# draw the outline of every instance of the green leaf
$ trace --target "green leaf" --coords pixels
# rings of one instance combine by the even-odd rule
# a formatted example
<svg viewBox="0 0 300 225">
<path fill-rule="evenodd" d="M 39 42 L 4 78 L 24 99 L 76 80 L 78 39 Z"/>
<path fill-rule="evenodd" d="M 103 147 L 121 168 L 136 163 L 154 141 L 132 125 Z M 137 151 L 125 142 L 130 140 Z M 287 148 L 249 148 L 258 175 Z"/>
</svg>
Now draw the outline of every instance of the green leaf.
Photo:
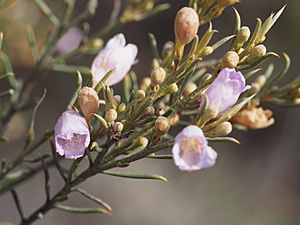
<svg viewBox="0 0 300 225">
<path fill-rule="evenodd" d="M 95 90 L 98 94 L 105 86 L 106 81 L 109 79 L 114 69 L 112 69 L 108 71 L 105 75 L 97 84 L 94 89 L 95 89 Z"/>
<path fill-rule="evenodd" d="M 155 34 L 149 33 L 148 34 L 150 41 L 151 48 L 155 58 L 160 59 L 159 52 L 158 50 L 156 37 L 153 35 Z"/>
<path fill-rule="evenodd" d="M 55 207 L 56 208 L 66 212 L 72 213 L 85 214 L 102 214 L 111 215 L 111 211 L 110 213 L 108 210 L 101 208 L 90 208 L 74 207 L 62 205 L 56 204 Z"/>
<path fill-rule="evenodd" d="M 271 57 L 275 57 L 280 58 L 280 57 L 277 53 L 271 52 L 269 52 L 263 56 L 259 59 L 251 64 L 247 65 L 242 65 L 237 67 L 238 70 L 247 70 L 252 68 L 258 65 L 267 59 Z"/>
<path fill-rule="evenodd" d="M 81 71 L 77 71 L 77 84 L 75 92 L 74 92 L 72 97 L 69 103 L 68 104 L 67 108 L 70 109 L 73 107 L 76 102 L 78 95 L 79 92 L 82 87 L 82 76 L 80 72 Z"/>
<path fill-rule="evenodd" d="M 160 175 L 150 174 L 129 174 L 125 173 L 111 172 L 103 172 L 103 174 L 119 177 L 125 178 L 140 179 L 150 179 L 163 181 L 167 181 L 168 180 L 164 177 Z"/>
<path fill-rule="evenodd" d="M 148 158 L 153 159 L 173 159 L 173 155 L 169 154 L 170 155 L 166 154 L 168 155 L 158 155 L 152 154 L 148 156 Z"/>
<path fill-rule="evenodd" d="M 227 37 L 226 37 L 217 42 L 213 45 L 212 46 L 212 47 L 214 50 L 220 47 L 224 44 L 236 37 L 236 35 L 232 35 Z"/>
<path fill-rule="evenodd" d="M 27 136 L 26 140 L 25 149 L 28 147 L 35 138 L 35 132 L 34 128 L 36 115 L 38 109 L 45 98 L 46 96 L 47 91 L 48 90 L 44 89 L 44 92 L 40 99 L 38 100 L 36 105 L 35 106 L 33 110 L 32 118 L 31 121 L 30 126 L 27 132 Z"/>
<path fill-rule="evenodd" d="M 50 21 L 52 22 L 55 27 L 59 27 L 60 25 L 61 24 L 59 19 L 57 18 L 49 7 L 44 1 L 45 0 L 33 0 L 34 2 L 42 12 L 49 20 Z"/>
<path fill-rule="evenodd" d="M 32 53 L 34 61 L 37 62 L 39 60 L 40 56 L 40 54 L 38 49 L 36 40 L 34 31 L 32 27 L 30 26 L 28 26 L 27 29 L 28 36 L 30 48 L 31 48 Z"/>
</svg>

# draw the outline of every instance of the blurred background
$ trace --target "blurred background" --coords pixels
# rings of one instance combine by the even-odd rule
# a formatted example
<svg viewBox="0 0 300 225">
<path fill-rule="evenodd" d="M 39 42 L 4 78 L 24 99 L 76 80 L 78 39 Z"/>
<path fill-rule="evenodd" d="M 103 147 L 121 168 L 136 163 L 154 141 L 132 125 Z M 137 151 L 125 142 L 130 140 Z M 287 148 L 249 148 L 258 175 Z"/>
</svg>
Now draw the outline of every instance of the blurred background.
<svg viewBox="0 0 300 225">
<path fill-rule="evenodd" d="M 170 160 L 143 160 L 133 164 L 126 170 L 134 172 L 162 174 L 168 178 L 168 182 L 131 180 L 100 175 L 93 177 L 81 186 L 90 192 L 108 202 L 113 207 L 113 216 L 68 214 L 57 210 L 52 210 L 36 225 L 81 225 L 85 224 L 94 225 L 98 224 L 113 225 L 155 225 L 162 224 L 183 225 L 236 225 L 300 225 L 300 108 L 284 108 L 269 106 L 274 111 L 276 123 L 268 129 L 244 132 L 239 131 L 232 134 L 242 142 L 240 146 L 225 143 L 213 145 L 219 155 L 216 166 L 210 169 L 189 173 L 180 172 Z M 292 57 L 292 66 L 289 79 L 293 78 L 300 72 L 299 43 L 300 38 L 299 21 L 300 0 L 244 0 L 236 6 L 242 17 L 242 25 L 248 25 L 253 31 L 256 17 L 264 19 L 273 11 L 280 9 L 283 5 L 288 4 L 283 15 L 267 36 L 266 45 L 269 51 L 286 52 Z M 0 30 L 5 32 L 5 46 L 15 66 L 17 76 L 22 79 L 31 72 L 32 62 L 24 25 L 32 24 L 37 32 L 38 42 L 42 43 L 49 30 L 49 24 L 30 0 L 18 0 L 11 8 L 0 12 Z M 173 28 L 173 20 L 179 8 L 187 4 L 186 0 L 169 0 L 173 8 L 146 21 L 127 25 L 118 32 L 124 32 L 128 42 L 137 44 L 139 48 L 139 63 L 134 67 L 140 79 L 149 73 L 151 59 L 152 57 L 147 32 L 155 33 L 160 49 L 166 41 L 174 39 Z M 38 113 L 36 127 L 40 135 L 46 130 L 52 129 L 58 117 L 66 107 L 76 82 L 76 76 L 51 72 L 41 83 L 37 95 L 41 95 L 43 87 L 48 88 L 48 94 Z M 26 216 L 44 202 L 43 176 L 39 174 L 27 182 L 17 188 Z M 16 138 L 10 145 L 0 144 L 0 157 L 10 159 L 16 155 L 23 142 L 22 135 L 28 124 L 24 123 L 22 118 L 28 117 L 29 113 L 15 117 L 15 129 L 10 130 Z M 215 20 L 214 27 L 220 31 L 215 36 L 215 40 L 232 33 L 235 20 L 233 10 L 229 7 L 220 18 Z M 18 222 L 19 218 L 10 194 L 0 195 L 0 221 Z M 96 18 L 91 22 L 92 32 L 100 28 L 106 22 L 112 7 L 112 0 L 100 0 Z M 72 198 L 65 204 L 75 206 L 94 206 L 78 194 L 71 194 Z M 61 187 L 62 183 L 55 170 L 51 170 L 51 190 L 53 194 Z M 61 16 L 64 1 L 60 0 L 47 0 L 54 12 Z M 77 0 L 76 13 L 78 14 L 85 3 L 85 0 Z M 82 65 L 90 65 L 91 59 L 87 59 L 76 62 Z M 45 143 L 40 150 L 48 150 L 49 146 Z M 214 56 L 219 57 L 225 53 L 220 50 Z M 280 60 L 274 62 L 280 68 Z M 200 34 L 206 30 L 201 26 Z"/>
</svg>

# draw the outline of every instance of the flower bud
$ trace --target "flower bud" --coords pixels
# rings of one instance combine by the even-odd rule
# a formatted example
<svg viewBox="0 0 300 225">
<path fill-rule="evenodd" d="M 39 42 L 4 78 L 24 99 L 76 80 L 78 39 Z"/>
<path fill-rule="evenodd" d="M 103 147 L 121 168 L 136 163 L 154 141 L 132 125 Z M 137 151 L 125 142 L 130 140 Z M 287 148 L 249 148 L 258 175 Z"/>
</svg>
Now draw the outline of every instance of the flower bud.
<svg viewBox="0 0 300 225">
<path fill-rule="evenodd" d="M 184 92 L 183 93 L 184 96 L 186 96 L 190 95 L 193 91 L 197 89 L 197 85 L 195 83 L 191 82 L 190 83 L 189 82 L 185 88 Z"/>
<path fill-rule="evenodd" d="M 116 120 L 118 115 L 116 110 L 114 109 L 109 109 L 105 114 L 105 120 L 109 123 L 111 123 Z"/>
<path fill-rule="evenodd" d="M 149 142 L 147 138 L 143 137 L 142 137 L 138 140 L 138 144 L 143 147 L 146 147 L 147 146 Z"/>
<path fill-rule="evenodd" d="M 118 133 L 122 132 L 124 126 L 121 122 L 117 122 L 113 124 L 113 128 L 114 132 Z"/>
<path fill-rule="evenodd" d="M 175 114 L 171 116 L 169 120 L 170 125 L 173 126 L 177 125 L 180 119 L 180 118 L 179 114 Z"/>
<path fill-rule="evenodd" d="M 185 7 L 183 7 L 183 8 L 179 10 L 176 16 L 175 20 L 174 29 L 177 40 L 184 44 L 184 45 L 189 43 L 193 40 L 197 33 L 198 32 L 199 22 L 198 14 L 196 12 L 193 8 Z"/>
<path fill-rule="evenodd" d="M 91 48 L 97 48 L 98 49 L 102 47 L 103 45 L 103 40 L 99 38 L 95 38 L 91 40 L 90 43 Z"/>
<path fill-rule="evenodd" d="M 242 26 L 237 36 L 236 41 L 236 49 L 240 49 L 245 43 L 246 42 L 247 42 L 251 34 L 250 29 L 246 26 Z"/>
<path fill-rule="evenodd" d="M 99 98 L 96 92 L 93 88 L 88 87 L 84 87 L 79 91 L 78 96 L 78 103 L 86 120 L 88 121 L 92 118 L 94 113 L 96 113 L 99 107 Z"/>
<path fill-rule="evenodd" d="M 154 69 L 151 74 L 151 85 L 154 86 L 159 85 L 164 82 L 166 75 L 166 71 L 161 67 L 157 67 L 159 68 Z"/>
<path fill-rule="evenodd" d="M 214 50 L 213 47 L 209 46 L 206 46 L 202 51 L 200 55 L 202 57 L 204 57 L 212 54 Z"/>
<path fill-rule="evenodd" d="M 239 61 L 239 56 L 236 52 L 232 51 L 230 51 L 225 54 L 225 55 L 222 59 L 221 64 L 221 68 L 234 68 L 238 65 Z"/>
<path fill-rule="evenodd" d="M 121 96 L 119 95 L 114 95 L 114 98 L 117 104 L 120 104 L 121 102 Z"/>
<path fill-rule="evenodd" d="M 155 110 L 153 106 L 149 106 L 145 108 L 143 114 L 147 116 L 152 115 L 156 114 L 155 113 Z"/>
<path fill-rule="evenodd" d="M 265 46 L 262 44 L 260 44 L 253 48 L 248 57 L 247 60 L 248 63 L 252 63 L 258 60 L 265 55 L 267 51 Z"/>
<path fill-rule="evenodd" d="M 161 116 L 157 117 L 157 118 L 155 122 L 155 126 L 156 132 L 158 136 L 161 136 L 167 133 L 168 133 L 168 132 L 170 128 L 170 124 L 168 118 Z"/>
<path fill-rule="evenodd" d="M 137 90 L 135 94 L 136 99 L 140 99 L 145 98 L 145 94 L 146 96 L 145 91 L 141 90 Z"/>
<path fill-rule="evenodd" d="M 168 41 L 164 44 L 162 52 L 162 58 L 164 58 L 168 56 L 173 53 L 174 47 L 174 43 L 170 41 Z"/>
<path fill-rule="evenodd" d="M 141 83 L 140 87 L 142 90 L 147 91 L 151 84 L 151 79 L 149 77 L 145 77 L 145 79 L 144 77 Z"/>
<path fill-rule="evenodd" d="M 232 131 L 232 126 L 230 122 L 224 122 L 220 124 L 216 127 L 204 134 L 207 136 L 212 137 L 225 136 L 231 133 Z"/>
<path fill-rule="evenodd" d="M 124 112 L 125 112 L 126 108 L 126 104 L 125 103 L 121 103 L 118 107 L 117 109 L 117 113 L 120 114 Z"/>
<path fill-rule="evenodd" d="M 167 88 L 166 86 L 165 94 L 172 94 L 177 92 L 178 90 L 178 85 L 175 83 L 170 84 Z"/>
</svg>

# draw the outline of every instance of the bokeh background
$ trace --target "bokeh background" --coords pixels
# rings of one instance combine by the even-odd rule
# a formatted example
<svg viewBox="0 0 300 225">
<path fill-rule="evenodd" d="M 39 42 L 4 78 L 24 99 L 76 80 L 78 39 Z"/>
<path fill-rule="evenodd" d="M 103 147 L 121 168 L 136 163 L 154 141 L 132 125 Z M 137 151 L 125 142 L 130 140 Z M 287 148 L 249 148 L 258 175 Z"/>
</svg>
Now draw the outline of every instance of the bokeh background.
<svg viewBox="0 0 300 225">
<path fill-rule="evenodd" d="M 277 124 L 265 130 L 232 133 L 243 143 L 239 146 L 231 144 L 217 144 L 213 146 L 219 154 L 218 162 L 214 168 L 191 173 L 180 172 L 171 161 L 143 160 L 132 165 L 128 170 L 134 172 L 162 174 L 168 178 L 168 182 L 129 180 L 101 175 L 92 178 L 83 184 L 83 188 L 109 202 L 113 209 L 113 216 L 67 214 L 57 210 L 52 210 L 36 225 L 81 225 L 85 224 L 94 225 L 98 224 L 113 225 L 155 225 L 162 224 L 183 225 L 236 225 L 300 225 L 300 108 L 282 108 L 272 106 Z M 244 0 L 236 6 L 243 19 L 242 24 L 254 28 L 256 16 L 265 19 L 272 11 L 276 11 L 287 3 L 288 5 L 284 13 L 267 37 L 267 48 L 278 53 L 288 52 L 293 62 L 290 72 L 290 79 L 299 73 L 300 8 L 300 0 Z M 23 78 L 29 74 L 31 64 L 24 25 L 33 24 L 40 38 L 47 34 L 49 25 L 30 0 L 17 0 L 15 5 L 6 11 L 0 11 L 0 30 L 6 33 L 6 47 L 15 65 L 18 77 Z M 173 20 L 178 9 L 188 2 L 185 0 L 170 0 L 172 9 L 144 22 L 127 25 L 119 31 L 124 32 L 129 42 L 138 44 L 139 50 L 139 63 L 134 68 L 141 78 L 149 73 L 151 56 L 147 33 L 151 32 L 156 34 L 160 49 L 167 40 L 173 40 Z M 70 74 L 50 73 L 40 84 L 40 88 L 48 88 L 48 95 L 38 114 L 36 126 L 40 134 L 44 131 L 53 127 L 59 114 L 64 110 L 76 81 L 76 77 Z M 26 216 L 44 202 L 43 185 L 43 176 L 39 173 L 33 179 L 17 188 Z M 21 115 L 15 119 L 16 127 L 11 132 L 15 134 L 15 141 L 9 145 L 0 144 L 0 156 L 9 159 L 16 155 L 23 140 L 18 137 L 26 128 L 22 118 L 29 115 Z M 0 221 L 18 222 L 18 215 L 10 194 L 0 195 Z M 231 33 L 234 27 L 234 11 L 229 8 L 214 23 L 214 27 L 220 31 L 214 38 L 220 38 Z M 92 31 L 100 28 L 108 18 L 112 4 L 112 0 L 100 0 L 96 18 L 92 22 Z M 72 198 L 66 204 L 76 206 L 93 206 L 89 202 L 76 194 L 72 194 Z M 61 187 L 62 183 L 55 170 L 51 170 L 51 189 L 53 193 Z M 60 16 L 64 0 L 48 0 L 49 5 Z M 86 0 L 77 0 L 76 13 L 80 12 Z M 89 65 L 91 59 L 81 60 L 77 63 Z M 49 146 L 45 144 L 40 151 L 48 150 Z M 215 56 L 220 57 L 224 52 L 217 51 Z M 276 60 L 276 66 L 280 69 L 280 61 Z M 200 33 L 206 30 L 201 28 Z"/>
</svg>

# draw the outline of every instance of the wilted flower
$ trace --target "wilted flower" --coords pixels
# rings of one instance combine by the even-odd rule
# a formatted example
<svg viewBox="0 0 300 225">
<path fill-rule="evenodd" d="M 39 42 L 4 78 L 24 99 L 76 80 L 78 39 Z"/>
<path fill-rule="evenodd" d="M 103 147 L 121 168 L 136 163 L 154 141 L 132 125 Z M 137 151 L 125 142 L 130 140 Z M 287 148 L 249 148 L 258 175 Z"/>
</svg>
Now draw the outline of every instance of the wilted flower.
<svg viewBox="0 0 300 225">
<path fill-rule="evenodd" d="M 73 51 L 74 50 L 79 47 L 83 37 L 83 34 L 81 30 L 75 27 L 73 27 L 69 29 L 59 40 L 56 47 L 56 51 L 60 54 L 62 54 Z"/>
<path fill-rule="evenodd" d="M 93 77 L 93 86 L 96 86 L 99 81 L 110 71 L 112 70 L 110 77 L 105 84 L 110 86 L 116 84 L 122 80 L 128 72 L 135 61 L 136 56 L 138 51 L 137 46 L 133 44 L 126 44 L 125 38 L 123 34 L 118 34 L 111 38 L 108 42 L 104 48 L 100 51 L 94 60 L 92 64 L 91 70 Z"/>
<path fill-rule="evenodd" d="M 174 145 L 172 151 L 175 164 L 179 167 L 180 170 L 187 171 L 192 171 L 212 167 L 215 163 L 217 157 L 217 153 L 210 147 L 209 147 L 206 139 L 201 129 L 194 125 L 190 125 L 182 130 L 176 137 Z"/>
<path fill-rule="evenodd" d="M 232 122 L 243 126 L 247 128 L 254 129 L 261 129 L 266 128 L 272 125 L 276 121 L 272 117 L 273 114 L 271 110 L 265 110 L 261 107 L 252 106 L 252 107 L 244 109 L 237 113 L 231 120 Z"/>
<path fill-rule="evenodd" d="M 86 148 L 87 148 L 90 142 L 90 134 L 88 126 L 86 120 L 77 112 L 73 110 L 67 110 L 60 116 L 55 126 L 55 137 L 56 151 L 62 156 L 64 155 L 65 158 L 70 158 L 75 159 L 83 156 Z"/>
<path fill-rule="evenodd" d="M 246 84 L 246 83 L 242 73 L 238 72 L 234 69 L 224 68 L 219 74 L 217 78 L 216 78 L 205 92 L 208 98 L 209 102 L 209 107 L 215 108 L 219 113 L 222 113 L 232 106 L 236 103 L 241 93 L 250 88 Z"/>
</svg>

